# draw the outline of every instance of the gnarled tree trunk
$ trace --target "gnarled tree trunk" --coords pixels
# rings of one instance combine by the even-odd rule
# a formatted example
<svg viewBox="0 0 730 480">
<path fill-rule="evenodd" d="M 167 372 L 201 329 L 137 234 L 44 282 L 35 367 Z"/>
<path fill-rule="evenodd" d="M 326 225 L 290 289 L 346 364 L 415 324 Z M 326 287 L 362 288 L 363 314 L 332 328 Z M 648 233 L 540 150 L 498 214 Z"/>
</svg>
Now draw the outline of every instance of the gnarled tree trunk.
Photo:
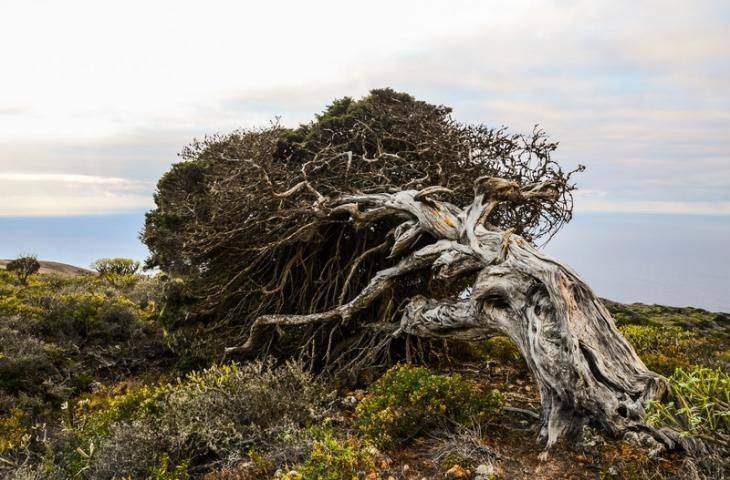
<svg viewBox="0 0 730 480">
<path fill-rule="evenodd" d="M 424 337 L 436 337 L 475 340 L 504 334 L 516 343 L 539 387 L 542 409 L 539 437 L 549 449 L 558 439 L 575 435 L 588 422 L 615 436 L 629 430 L 645 430 L 670 447 L 675 446 L 676 436 L 648 428 L 643 421 L 645 403 L 665 393 L 666 383 L 663 377 L 649 371 L 617 329 L 611 316 L 591 289 L 568 267 L 542 253 L 521 237 L 508 231 L 499 231 L 489 223 L 489 217 L 500 202 L 552 197 L 557 194 L 551 183 L 540 183 L 521 188 L 515 183 L 499 178 L 481 178 L 476 180 L 474 201 L 463 209 L 433 197 L 449 191 L 441 187 L 377 194 L 350 195 L 321 201 L 314 206 L 325 216 L 349 215 L 353 222 L 364 226 L 386 216 L 403 221 L 395 232 L 392 256 L 404 256 L 395 266 L 378 272 L 365 289 L 352 299 L 329 311 L 307 315 L 276 315 L 259 317 L 254 323 L 247 342 L 239 351 L 255 351 L 267 337 L 269 328 L 349 319 L 372 303 L 399 277 L 425 270 L 434 277 L 453 281 L 477 274 L 473 285 L 455 298 L 433 299 L 417 296 L 411 298 L 393 335 L 409 334 Z M 434 239 L 433 243 L 407 254 L 423 234 Z"/>
<path fill-rule="evenodd" d="M 577 434 L 588 420 L 614 435 L 642 424 L 645 402 L 657 398 L 665 392 L 665 382 L 661 377 L 649 371 L 617 329 L 610 315 L 589 287 L 568 268 L 536 251 L 519 237 L 510 237 L 508 246 L 502 245 L 499 233 L 483 232 L 479 237 L 484 250 L 499 256 L 500 249 L 508 249 L 502 261 L 484 267 L 480 272 L 468 298 L 452 302 L 428 300 L 421 297 L 413 300 L 403 317 L 402 328 L 409 333 L 422 336 L 485 338 L 496 335 L 506 335 L 516 343 L 539 387 L 542 403 L 540 438 L 549 449 L 559 438 Z"/>
</svg>

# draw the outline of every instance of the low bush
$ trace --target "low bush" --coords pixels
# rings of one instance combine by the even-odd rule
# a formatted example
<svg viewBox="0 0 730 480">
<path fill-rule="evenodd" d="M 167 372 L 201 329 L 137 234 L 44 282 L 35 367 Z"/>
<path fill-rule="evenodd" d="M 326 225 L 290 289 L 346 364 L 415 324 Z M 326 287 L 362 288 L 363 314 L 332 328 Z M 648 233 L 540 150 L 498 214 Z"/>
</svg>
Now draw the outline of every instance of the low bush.
<svg viewBox="0 0 730 480">
<path fill-rule="evenodd" d="M 129 337 L 139 315 L 138 307 L 124 297 L 110 297 L 100 294 L 90 293 L 60 295 L 49 299 L 44 316 L 37 324 L 37 328 L 44 337 L 60 340 L 66 340 L 88 344 L 123 340 Z"/>
<path fill-rule="evenodd" d="M 66 456 L 71 459 L 68 463 L 66 469 L 70 476 L 96 480 L 111 480 L 119 478 L 141 479 L 146 478 L 151 471 L 160 466 L 161 459 L 171 448 L 171 442 L 166 433 L 149 419 L 115 423 L 109 426 L 109 432 L 108 437 L 98 440 L 98 444 L 90 442 L 83 447 L 79 447 Z"/>
<path fill-rule="evenodd" d="M 472 381 L 464 379 L 459 375 L 437 375 L 425 368 L 408 365 L 400 365 L 391 369 L 369 388 L 367 396 L 356 406 L 357 425 L 361 433 L 380 447 L 387 448 L 409 439 L 427 429 L 443 423 L 454 423 L 479 422 L 498 412 L 502 404 L 501 395 L 495 390 L 489 390 Z"/>
<path fill-rule="evenodd" d="M 495 360 L 505 365 L 509 365 L 519 369 L 526 369 L 527 367 L 522 355 L 517 346 L 512 340 L 507 337 L 500 336 L 489 339 L 482 344 L 484 354 L 487 358 Z"/>
<path fill-rule="evenodd" d="M 311 454 L 304 464 L 294 470 L 300 474 L 300 480 L 337 480 L 358 478 L 360 472 L 366 473 L 374 468 L 374 458 L 377 451 L 356 437 L 349 437 L 343 440 L 338 440 L 333 434 L 328 432 L 319 440 L 314 443 Z M 289 475 L 287 480 L 296 480 L 296 475 Z"/>
<path fill-rule="evenodd" d="M 38 315 L 42 313 L 41 309 L 33 307 L 23 303 L 15 297 L 11 296 L 4 296 L 0 295 L 0 317 L 8 317 L 15 316 L 26 317 Z"/>
<path fill-rule="evenodd" d="M 111 389 L 104 388 L 92 394 L 81 396 L 70 409 L 66 426 L 76 429 L 81 437 L 85 439 L 96 439 L 108 436 L 111 425 L 116 423 L 129 421 L 143 416 L 152 411 L 160 398 L 165 392 L 165 387 L 158 387 L 130 385 L 121 385 Z"/>
<path fill-rule="evenodd" d="M 60 478 L 66 478 L 88 467 L 90 452 L 97 451 L 100 443 L 111 434 L 112 426 L 126 421 L 137 414 L 123 411 L 123 402 L 132 403 L 137 392 L 109 391 L 103 387 L 92 399 L 88 394 L 92 388 L 97 389 L 104 383 L 127 378 L 143 368 L 155 379 L 155 367 L 167 361 L 162 329 L 153 324 L 158 305 L 150 299 L 158 285 L 152 278 L 133 300 L 132 291 L 108 287 L 96 276 L 68 277 L 49 275 L 31 275 L 26 285 L 21 285 L 7 272 L 0 270 L 0 421 L 3 425 L 0 439 L 7 461 L 36 463 L 48 451 L 52 451 L 49 467 L 22 470 L 26 476 L 38 474 L 42 478 L 52 478 L 53 467 L 61 470 Z M 22 414 L 24 430 L 33 433 L 31 441 L 18 450 L 18 430 L 9 431 L 11 420 Z M 91 402 L 83 412 L 78 401 L 79 394 L 82 401 Z M 61 429 L 62 419 L 65 431 Z"/>
<path fill-rule="evenodd" d="M 213 367 L 202 372 L 191 373 L 184 382 L 172 390 L 164 402 L 164 421 L 174 425 L 177 434 L 191 457 L 209 454 L 223 455 L 241 448 L 255 438 L 278 426 L 290 424 L 306 426 L 322 416 L 324 409 L 324 386 L 310 375 L 304 372 L 299 364 L 291 362 L 274 369 L 271 363 L 255 362 L 243 365 L 234 364 Z"/>
<path fill-rule="evenodd" d="M 217 366 L 198 373 L 193 373 L 177 383 L 154 388 L 144 387 L 128 390 L 120 394 L 98 398 L 78 407 L 77 431 L 78 443 L 86 449 L 96 446 L 93 454 L 88 453 L 87 465 L 75 464 L 75 471 L 88 471 L 91 479 L 113 478 L 113 473 L 136 477 L 159 467 L 164 457 L 172 472 L 181 465 L 204 465 L 210 462 L 240 460 L 256 444 L 255 454 L 277 466 L 299 462 L 308 455 L 311 442 L 304 439 L 306 429 L 323 416 L 327 397 L 323 385 L 294 362 L 277 367 L 268 362 L 254 362 L 243 365 L 236 364 Z"/>
<path fill-rule="evenodd" d="M 29 429 L 27 428 L 25 415 L 24 412 L 18 409 L 13 409 L 5 415 L 0 416 L 0 455 L 4 454 L 28 443 L 30 435 Z"/>
<path fill-rule="evenodd" d="M 678 368 L 688 368 L 691 364 L 689 356 L 695 342 L 694 335 L 679 327 L 667 326 L 663 327 L 636 325 L 628 325 L 619 328 L 621 332 L 633 347 L 649 369 L 665 375 L 670 375 Z"/>
<path fill-rule="evenodd" d="M 620 327 L 621 332 L 640 354 L 675 353 L 679 352 L 685 354 L 685 346 L 689 340 L 695 338 L 693 334 L 679 327 L 673 327 L 669 326 L 663 327 L 631 325 Z"/>
<path fill-rule="evenodd" d="M 55 345 L 45 342 L 16 330 L 0 324 L 0 389 L 15 395 L 22 393 L 47 397 L 62 397 L 64 392 L 70 389 L 66 386 L 62 385 L 63 371 L 68 361 L 65 357 L 62 349 Z"/>
<path fill-rule="evenodd" d="M 429 456 L 445 471 L 457 465 L 474 469 L 481 464 L 491 464 L 499 455 L 483 441 L 481 428 L 477 426 L 460 426 L 456 431 L 446 430 L 434 433 L 430 442 Z"/>
<path fill-rule="evenodd" d="M 150 475 L 148 476 L 148 480 L 189 480 L 190 476 L 188 472 L 188 463 L 186 462 L 176 465 L 172 465 L 169 459 L 165 454 L 160 459 L 158 466 L 155 467 L 150 470 Z"/>
<path fill-rule="evenodd" d="M 712 367 L 727 365 L 727 360 L 723 360 L 725 349 L 720 341 L 711 337 L 701 337 L 694 333 L 677 326 L 661 326 L 627 325 L 620 327 L 620 330 L 647 366 L 652 370 L 667 376 L 672 375 L 676 369 L 688 369 L 695 365 L 700 365 Z"/>
</svg>

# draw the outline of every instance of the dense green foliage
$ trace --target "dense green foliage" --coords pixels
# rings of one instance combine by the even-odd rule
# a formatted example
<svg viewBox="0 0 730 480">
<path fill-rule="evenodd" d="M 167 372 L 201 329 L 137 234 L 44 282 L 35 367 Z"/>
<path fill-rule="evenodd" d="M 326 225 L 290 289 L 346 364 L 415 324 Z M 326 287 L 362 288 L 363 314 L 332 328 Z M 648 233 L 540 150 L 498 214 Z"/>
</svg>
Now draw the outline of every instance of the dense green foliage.
<svg viewBox="0 0 730 480">
<path fill-rule="evenodd" d="M 58 405 L 65 400 L 86 390 L 93 381 L 102 378 L 120 378 L 140 367 L 150 355 L 157 355 L 161 347 L 158 340 L 160 333 L 154 322 L 157 312 L 157 304 L 149 299 L 149 293 L 141 295 L 144 285 L 155 281 L 150 279 L 139 279 L 140 287 L 128 287 L 124 291 L 111 288 L 95 277 L 72 277 L 32 276 L 25 286 L 15 282 L 9 273 L 0 271 L 0 392 L 0 413 L 19 406 L 30 408 L 37 412 L 48 403 Z"/>
<path fill-rule="evenodd" d="M 620 328 L 621 332 L 634 347 L 642 359 L 649 368 L 664 375 L 670 376 L 678 368 L 689 368 L 693 365 L 698 364 L 715 366 L 724 363 L 726 367 L 728 359 L 722 345 L 716 338 L 700 336 L 681 327 L 671 326 L 660 327 L 637 325 L 627 325 Z"/>
<path fill-rule="evenodd" d="M 710 312 L 692 308 L 680 308 L 638 304 L 624 305 L 609 302 L 608 306 L 620 326 L 621 331 L 650 369 L 670 377 L 679 367 L 686 370 L 698 366 L 719 368 L 727 372 L 730 368 L 730 315 Z"/>
<path fill-rule="evenodd" d="M 429 428 L 448 422 L 462 423 L 469 422 L 479 423 L 499 411 L 502 401 L 500 394 L 493 390 L 486 390 L 479 384 L 463 379 L 458 375 L 435 375 L 426 368 L 407 365 L 399 365 L 390 370 L 371 386 L 368 394 L 357 407 L 357 426 L 363 434 L 381 447 L 389 447 L 406 440 Z"/>
<path fill-rule="evenodd" d="M 296 480 L 298 476 L 303 480 L 336 480 L 354 478 L 358 478 L 358 472 L 370 470 L 374 467 L 374 452 L 356 437 L 349 437 L 343 440 L 339 440 L 331 433 L 326 433 L 322 439 L 315 441 L 310 456 L 301 467 L 295 469 L 300 475 L 293 474 L 287 475 L 288 480 Z"/>
<path fill-rule="evenodd" d="M 39 452 L 39 439 L 60 434 L 61 418 L 67 423 L 74 421 L 72 405 L 75 400 L 97 388 L 101 383 L 113 383 L 163 367 L 168 353 L 161 340 L 162 333 L 156 324 L 158 305 L 154 300 L 158 287 L 155 280 L 140 276 L 122 288 L 113 287 L 95 276 L 65 277 L 50 275 L 31 275 L 24 283 L 8 272 L 0 270 L 0 453 L 15 458 L 26 458 L 29 452 Z"/>
</svg>

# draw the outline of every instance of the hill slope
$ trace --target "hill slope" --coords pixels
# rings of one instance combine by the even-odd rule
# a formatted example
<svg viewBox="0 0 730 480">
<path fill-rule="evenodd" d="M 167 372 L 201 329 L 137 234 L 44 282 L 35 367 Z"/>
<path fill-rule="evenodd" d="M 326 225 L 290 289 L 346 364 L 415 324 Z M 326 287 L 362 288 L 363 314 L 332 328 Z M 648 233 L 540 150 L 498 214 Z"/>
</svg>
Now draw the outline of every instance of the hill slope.
<svg viewBox="0 0 730 480">
<path fill-rule="evenodd" d="M 95 273 L 90 270 L 83 268 L 63 263 L 51 261 L 39 260 L 41 267 L 38 273 L 43 274 L 55 274 L 71 276 L 84 275 L 91 275 Z M 0 268 L 5 270 L 5 266 L 12 260 L 4 259 L 0 259 Z"/>
</svg>

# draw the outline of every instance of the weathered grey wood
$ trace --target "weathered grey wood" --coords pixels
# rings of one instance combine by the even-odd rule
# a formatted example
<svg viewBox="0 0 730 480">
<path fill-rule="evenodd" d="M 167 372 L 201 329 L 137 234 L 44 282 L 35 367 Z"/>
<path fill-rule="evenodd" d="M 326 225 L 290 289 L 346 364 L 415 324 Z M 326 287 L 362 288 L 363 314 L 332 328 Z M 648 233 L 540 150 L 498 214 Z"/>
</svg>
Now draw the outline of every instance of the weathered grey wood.
<svg viewBox="0 0 730 480">
<path fill-rule="evenodd" d="M 412 298 L 394 335 L 409 334 L 416 336 L 476 340 L 504 334 L 514 341 L 523 355 L 540 391 L 542 405 L 539 438 L 549 448 L 562 438 L 575 436 L 588 421 L 615 436 L 630 430 L 647 431 L 672 448 L 677 437 L 667 432 L 656 432 L 643 423 L 645 403 L 662 395 L 666 389 L 665 379 L 647 368 L 618 330 L 610 314 L 585 282 L 567 266 L 541 252 L 523 238 L 508 231 L 500 231 L 488 223 L 490 214 L 502 201 L 551 197 L 556 192 L 549 183 L 529 185 L 520 189 L 517 184 L 503 179 L 480 178 L 475 181 L 475 197 L 471 204 L 462 208 L 435 199 L 434 195 L 448 192 L 443 188 L 345 196 L 318 203 L 327 216 L 349 215 L 353 222 L 363 225 L 387 217 L 400 219 L 402 225 L 394 232 L 393 256 L 405 254 L 421 234 L 430 234 L 437 242 L 407 255 L 394 266 L 378 273 L 364 290 L 351 300 L 330 311 L 317 314 L 264 316 L 255 321 L 246 344 L 236 351 L 252 351 L 262 342 L 268 326 L 300 325 L 349 318 L 369 305 L 389 287 L 395 278 L 420 269 L 431 268 L 435 277 L 454 279 L 478 271 L 470 292 L 453 299 L 437 301 L 419 296 Z"/>
</svg>

